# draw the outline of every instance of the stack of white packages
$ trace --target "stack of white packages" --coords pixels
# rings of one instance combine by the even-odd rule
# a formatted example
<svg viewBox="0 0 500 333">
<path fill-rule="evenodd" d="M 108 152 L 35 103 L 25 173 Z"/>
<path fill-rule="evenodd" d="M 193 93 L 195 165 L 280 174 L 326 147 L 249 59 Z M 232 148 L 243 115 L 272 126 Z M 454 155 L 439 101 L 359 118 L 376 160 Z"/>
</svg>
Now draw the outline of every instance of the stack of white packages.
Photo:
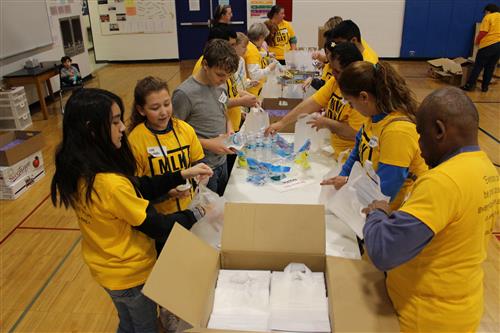
<svg viewBox="0 0 500 333">
<path fill-rule="evenodd" d="M 271 273 L 270 271 L 244 271 L 220 270 L 215 291 L 215 296 L 213 310 L 207 328 L 238 330 L 263 331 L 269 331 L 269 292 Z"/>
<path fill-rule="evenodd" d="M 323 273 L 312 273 L 305 265 L 292 263 L 288 265 L 284 272 L 272 272 L 270 305 L 271 309 L 270 326 L 271 330 L 302 332 L 331 332 L 330 326 L 325 284 Z"/>
</svg>

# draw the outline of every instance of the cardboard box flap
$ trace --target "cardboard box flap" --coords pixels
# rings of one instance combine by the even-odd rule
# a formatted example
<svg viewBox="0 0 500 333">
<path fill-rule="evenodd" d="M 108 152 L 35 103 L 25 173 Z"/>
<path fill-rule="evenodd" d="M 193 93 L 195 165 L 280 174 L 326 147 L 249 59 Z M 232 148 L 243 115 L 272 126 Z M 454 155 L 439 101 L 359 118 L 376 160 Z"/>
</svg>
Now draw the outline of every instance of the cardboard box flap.
<svg viewBox="0 0 500 333">
<path fill-rule="evenodd" d="M 466 65 L 471 64 L 474 62 L 469 59 L 466 59 L 462 57 L 458 57 L 458 58 L 453 59 L 454 62 L 462 66 Z"/>
<path fill-rule="evenodd" d="M 260 204 L 238 203 L 226 203 L 224 215 L 224 227 L 222 237 L 222 253 L 231 251 L 238 252 L 306 254 L 314 255 L 325 255 L 325 214 L 323 205 Z"/>
<path fill-rule="evenodd" d="M 42 150 L 44 144 L 43 137 L 39 131 L 14 131 L 8 132 L 0 133 L 0 165 L 5 166 L 12 165 L 20 161 L 35 152 Z M 16 144 L 12 145 L 14 140 L 20 140 Z"/>
<path fill-rule="evenodd" d="M 208 299 L 213 292 L 218 273 L 219 261 L 219 252 L 211 247 L 184 228 L 178 224 L 175 224 L 161 253 L 143 289 L 144 294 L 188 323 L 195 327 L 199 327 L 205 324 L 211 312 L 212 301 Z"/>
<path fill-rule="evenodd" d="M 438 58 L 440 59 L 429 60 L 428 63 L 433 66 L 436 67 L 442 67 L 443 71 L 445 72 L 449 72 L 453 74 L 462 74 L 462 68 L 460 64 L 450 59 L 446 58 Z"/>
<path fill-rule="evenodd" d="M 373 264 L 365 259 L 361 260 L 352 260 L 327 256 L 326 274 L 330 306 L 329 310 L 334 326 L 333 332 L 399 332 L 399 325 L 398 320 L 386 291 L 384 274 L 376 269 Z"/>
</svg>

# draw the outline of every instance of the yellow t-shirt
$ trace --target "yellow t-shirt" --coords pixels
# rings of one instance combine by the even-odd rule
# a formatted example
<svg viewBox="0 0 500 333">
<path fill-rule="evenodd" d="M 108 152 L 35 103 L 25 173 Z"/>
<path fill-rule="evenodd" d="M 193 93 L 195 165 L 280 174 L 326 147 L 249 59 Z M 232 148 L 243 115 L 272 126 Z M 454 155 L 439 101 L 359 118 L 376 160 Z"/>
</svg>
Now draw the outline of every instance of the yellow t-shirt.
<svg viewBox="0 0 500 333">
<path fill-rule="evenodd" d="M 240 129 L 241 117 L 241 111 L 242 111 L 240 106 L 235 106 L 227 110 L 228 114 L 228 117 L 230 120 L 234 131 L 238 131 Z M 239 97 L 237 86 L 236 87 L 234 76 L 231 76 L 226 82 L 226 88 L 228 93 L 228 97 L 231 98 Z M 194 75 L 200 71 L 202 66 L 203 55 L 196 62 L 191 75 Z"/>
<path fill-rule="evenodd" d="M 373 64 L 377 64 L 379 61 L 378 55 L 377 54 L 368 44 L 364 39 L 361 39 L 361 43 L 364 49 L 363 53 L 362 51 L 363 60 L 369 62 Z"/>
<path fill-rule="evenodd" d="M 173 119 L 173 129 L 167 133 L 157 135 L 158 139 L 161 143 L 167 158 L 165 159 L 154 134 L 143 124 L 136 126 L 129 135 L 129 142 L 137 163 L 137 172 L 138 176 L 151 176 L 164 174 L 186 169 L 192 166 L 192 164 L 202 159 L 204 156 L 203 150 L 194 130 L 190 125 L 183 121 L 178 119 Z M 191 197 L 181 199 L 173 198 L 169 198 L 155 205 L 155 209 L 164 214 L 177 212 L 181 210 L 185 210 L 191 201 Z"/>
<path fill-rule="evenodd" d="M 484 31 L 488 33 L 481 39 L 479 45 L 479 49 L 489 46 L 496 43 L 500 42 L 500 13 L 496 12 L 497 13 L 491 13 L 485 16 L 482 21 L 480 27 L 480 31 Z"/>
<path fill-rule="evenodd" d="M 321 79 L 326 83 L 332 76 L 332 69 L 329 64 L 330 63 L 326 63 L 323 68 Z"/>
<path fill-rule="evenodd" d="M 500 196 L 499 177 L 495 168 L 483 151 L 460 153 L 424 174 L 416 182 L 409 197 L 400 210 L 412 215 L 427 225 L 435 234 L 433 238 L 415 258 L 388 272 L 387 288 L 395 308 L 399 315 L 401 332 L 475 332 L 481 319 L 483 310 L 483 271 L 481 265 L 486 256 L 486 247 L 495 222 L 499 215 Z"/>
<path fill-rule="evenodd" d="M 361 128 L 362 124 L 368 119 L 351 107 L 348 103 L 344 103 L 339 86 L 335 78 L 332 76 L 312 97 L 314 101 L 324 107 L 326 112 L 325 116 L 330 119 L 336 120 L 343 123 L 346 123 L 357 132 Z M 331 133 L 331 144 L 334 149 L 336 156 L 343 151 L 354 147 L 356 141 L 346 140 L 340 137 L 337 134 Z"/>
<path fill-rule="evenodd" d="M 278 29 L 275 36 L 274 41 L 275 45 L 269 47 L 269 52 L 275 53 L 276 59 L 281 60 L 285 60 L 285 53 L 291 49 L 290 43 L 290 39 L 295 37 L 295 33 L 291 24 L 287 21 L 283 20 L 282 22 L 278 24 Z"/>
<path fill-rule="evenodd" d="M 420 154 L 421 152 L 418 143 L 419 137 L 414 123 L 403 120 L 408 118 L 402 113 L 396 111 L 389 114 L 375 124 L 370 117 L 361 128 L 361 140 L 358 147 L 359 159 L 363 165 L 366 160 L 372 161 L 375 172 L 378 168 L 379 162 L 409 169 L 410 177 L 407 178 L 400 190 L 390 205 L 393 210 L 398 209 L 414 183 L 414 179 L 424 173 L 428 168 Z"/>
<path fill-rule="evenodd" d="M 82 180 L 79 185 L 80 204 L 75 210 L 82 235 L 82 250 L 83 258 L 97 282 L 106 288 L 113 290 L 121 290 L 139 286 L 145 282 L 156 261 L 156 252 L 153 240 L 133 227 L 142 224 L 146 217 L 146 208 L 150 202 L 138 197 L 133 186 L 128 179 L 120 175 L 111 173 L 98 173 L 93 184 L 92 205 L 85 204 L 86 186 Z"/>
<path fill-rule="evenodd" d="M 265 69 L 268 64 L 266 59 L 262 57 L 256 45 L 251 42 L 248 42 L 247 50 L 244 56 L 244 61 L 245 59 L 246 66 L 251 65 L 255 65 L 255 64 L 259 65 L 261 69 Z M 263 86 L 266 81 L 266 77 L 263 77 L 259 80 L 259 84 L 253 87 L 247 89 L 247 91 L 257 97 L 258 97 Z M 249 73 L 248 68 L 247 69 L 247 73 Z"/>
</svg>

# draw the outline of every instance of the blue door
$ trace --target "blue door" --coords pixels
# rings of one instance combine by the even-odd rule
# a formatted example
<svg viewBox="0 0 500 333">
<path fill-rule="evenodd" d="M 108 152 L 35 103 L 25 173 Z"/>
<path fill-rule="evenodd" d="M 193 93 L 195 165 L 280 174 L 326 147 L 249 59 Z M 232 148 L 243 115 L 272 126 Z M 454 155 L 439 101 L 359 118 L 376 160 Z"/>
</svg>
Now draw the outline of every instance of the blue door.
<svg viewBox="0 0 500 333">
<path fill-rule="evenodd" d="M 194 59 L 199 58 L 208 37 L 210 19 L 213 17 L 213 13 L 216 7 L 219 3 L 219 0 L 199 0 L 199 10 L 190 11 L 189 4 L 190 0 L 175 0 L 176 10 L 179 57 L 181 60 Z M 246 0 L 230 0 L 229 2 L 232 8 L 233 16 L 231 23 L 235 31 L 239 31 L 246 32 L 246 21 L 247 11 Z M 227 1 L 220 1 L 223 3 L 227 3 Z"/>
</svg>

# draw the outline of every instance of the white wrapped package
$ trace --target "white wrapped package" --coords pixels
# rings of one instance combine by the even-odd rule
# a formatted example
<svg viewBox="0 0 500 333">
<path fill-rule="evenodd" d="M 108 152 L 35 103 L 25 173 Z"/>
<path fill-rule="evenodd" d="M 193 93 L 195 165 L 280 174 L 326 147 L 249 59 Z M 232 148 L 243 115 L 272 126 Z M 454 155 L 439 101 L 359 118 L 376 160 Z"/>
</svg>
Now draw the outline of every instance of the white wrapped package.
<svg viewBox="0 0 500 333">
<path fill-rule="evenodd" d="M 320 192 L 319 199 L 319 203 L 325 206 L 326 213 L 333 213 L 328 208 L 328 202 L 332 200 L 337 191 L 333 185 L 323 185 Z M 339 175 L 343 165 L 343 161 L 345 160 L 347 156 L 350 152 L 349 148 L 338 155 L 338 156 L 336 165 L 327 173 L 323 176 L 323 180 L 329 179 Z"/>
<path fill-rule="evenodd" d="M 269 330 L 269 297 L 270 279 L 271 275 L 270 271 L 246 271 L 220 270 L 215 291 L 214 303 L 212 313 L 208 324 L 208 328 L 243 330 L 264 331 Z"/>
<path fill-rule="evenodd" d="M 331 332 L 330 326 L 324 277 L 323 273 L 313 273 L 303 264 L 292 263 L 287 266 L 284 272 L 273 272 L 271 280 L 271 292 L 270 305 L 271 309 L 270 328 L 274 330 L 304 332 Z"/>
</svg>

